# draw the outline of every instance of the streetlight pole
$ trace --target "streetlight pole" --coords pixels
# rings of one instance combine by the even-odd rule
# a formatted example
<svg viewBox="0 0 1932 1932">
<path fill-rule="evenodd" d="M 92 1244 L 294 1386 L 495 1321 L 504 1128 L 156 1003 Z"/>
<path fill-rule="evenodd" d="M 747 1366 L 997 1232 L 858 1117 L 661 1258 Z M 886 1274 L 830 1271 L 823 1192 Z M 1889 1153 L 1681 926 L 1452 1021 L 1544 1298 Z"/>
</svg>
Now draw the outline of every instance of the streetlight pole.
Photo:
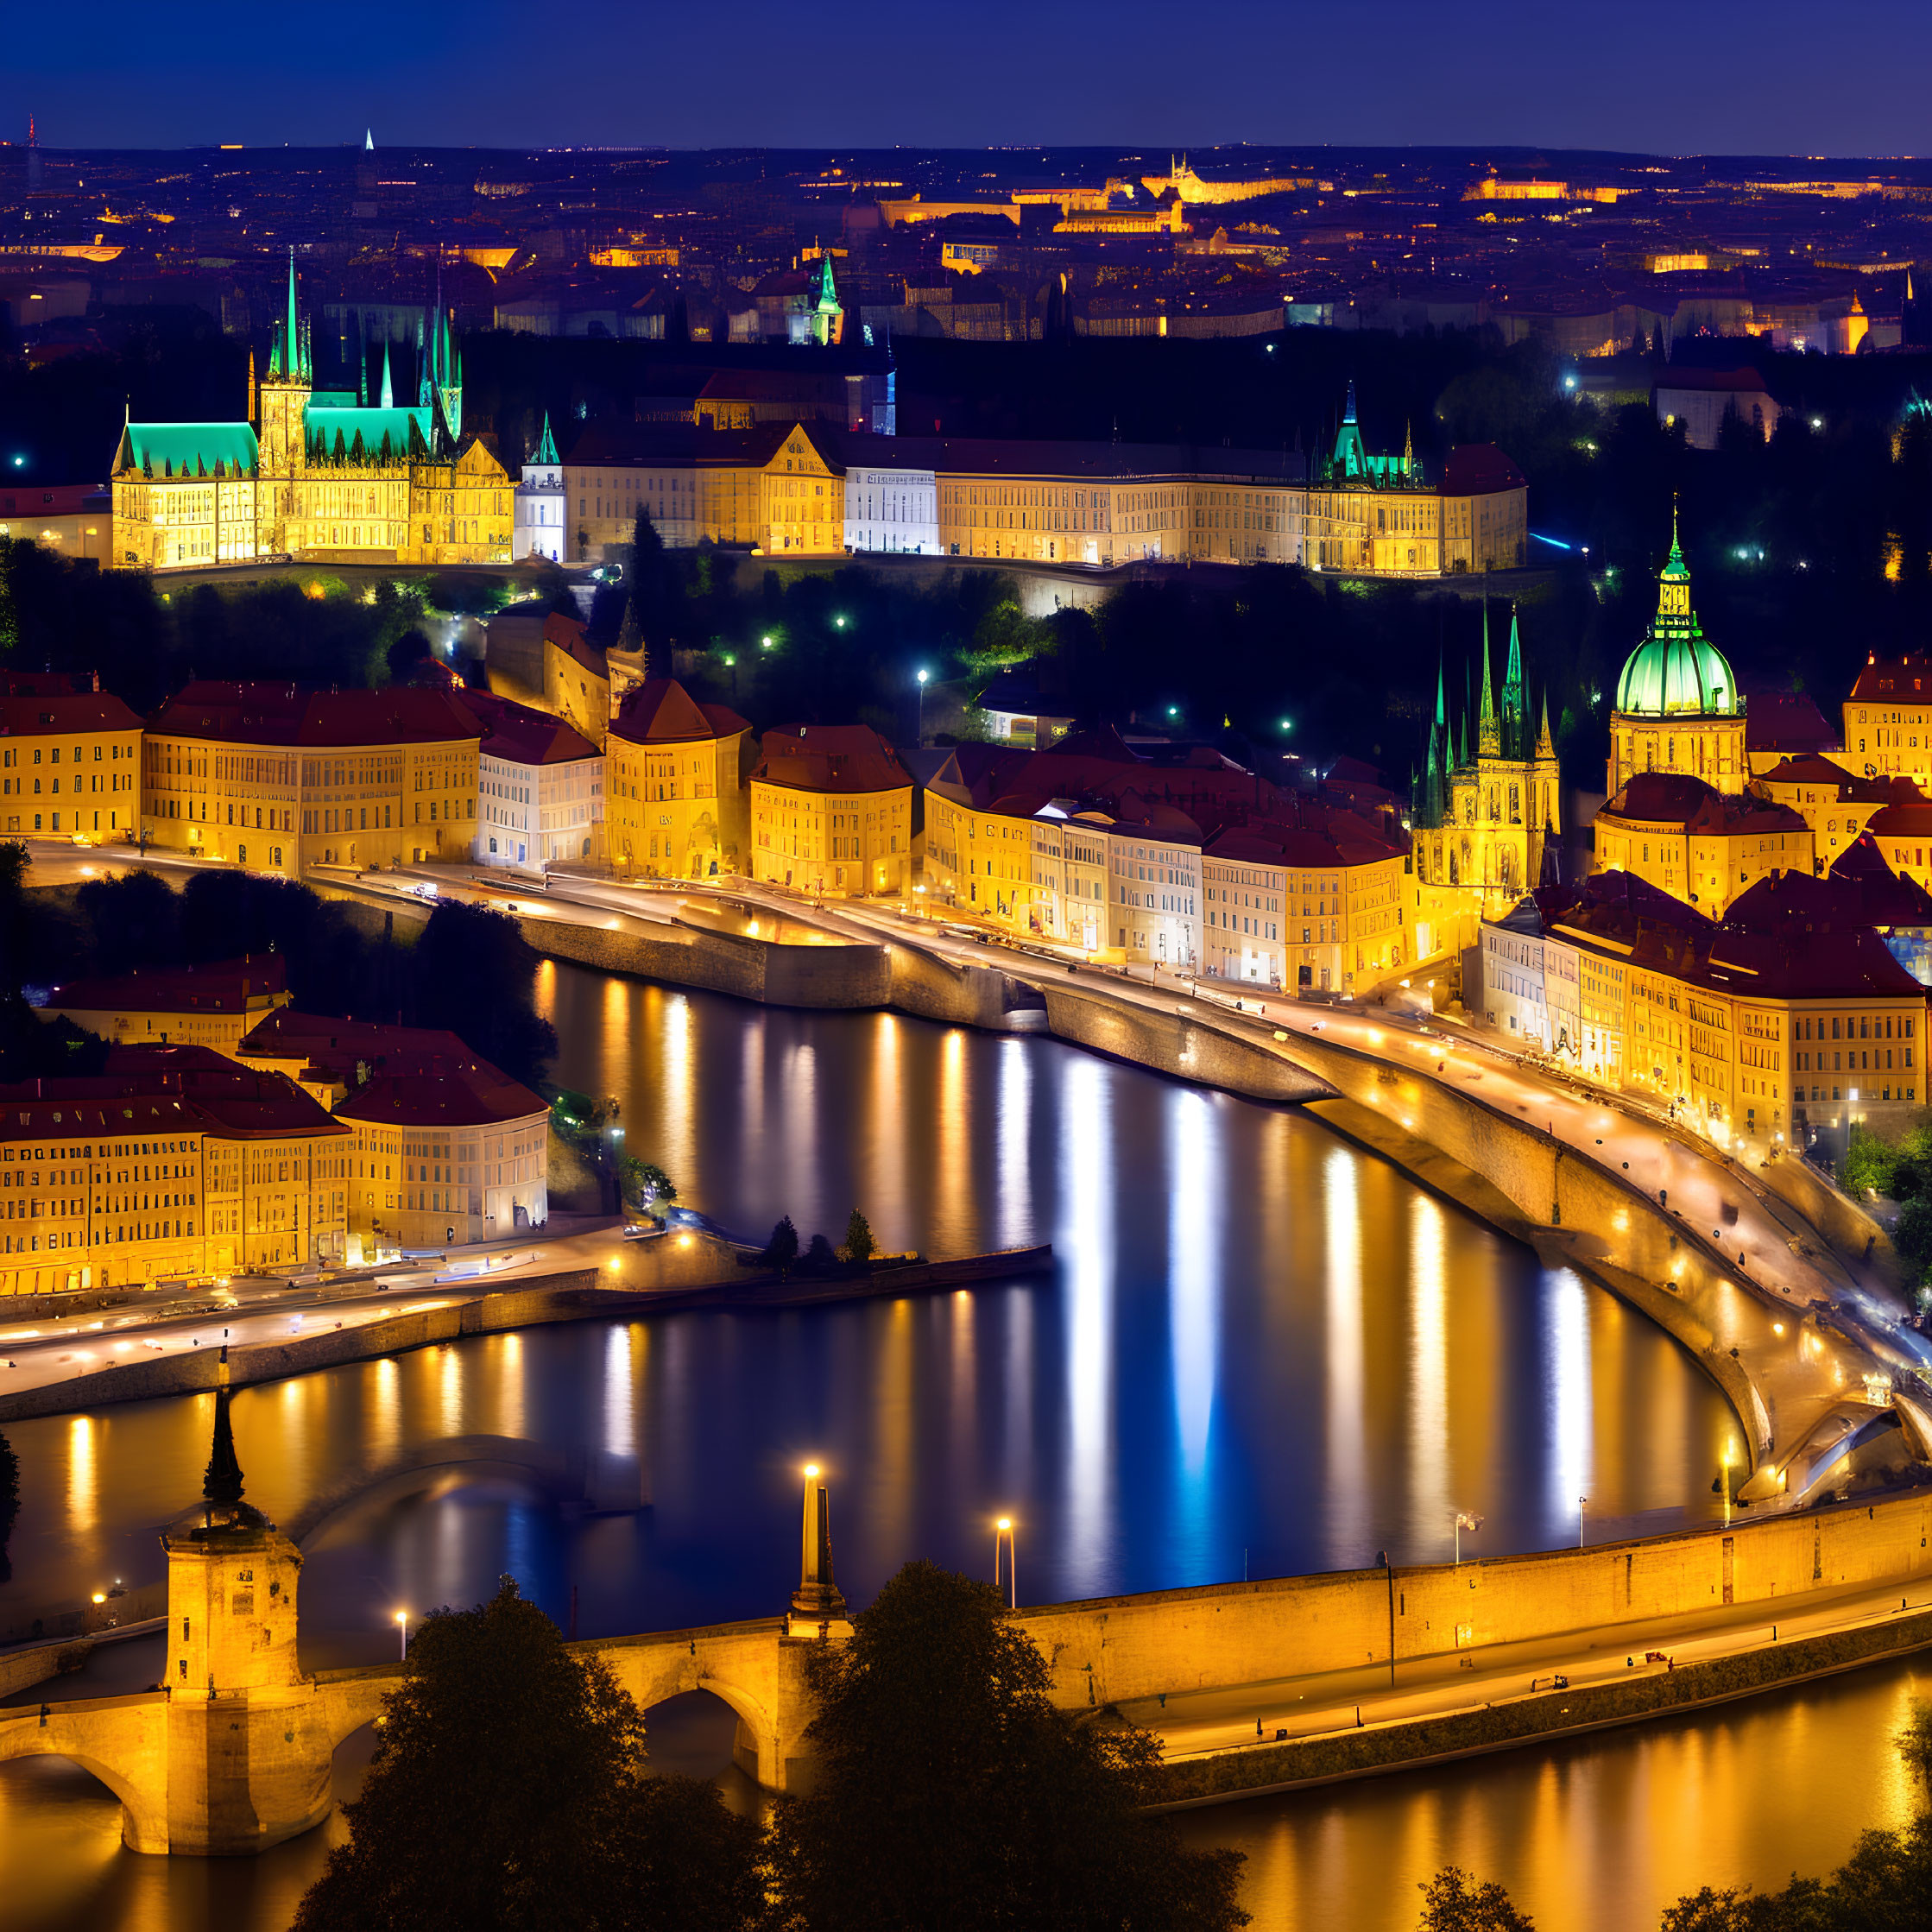
<svg viewBox="0 0 1932 1932">
<path fill-rule="evenodd" d="M 994 1586 L 999 1587 L 1001 1572 L 1001 1558 L 1002 1541 L 1006 1549 L 1006 1574 L 1009 1594 L 1009 1607 L 1017 1609 L 1016 1560 L 1013 1525 L 1011 1518 L 1002 1517 L 996 1521 L 994 1552 Z"/>
<path fill-rule="evenodd" d="M 916 673 L 918 696 L 918 717 L 917 743 L 923 748 L 923 704 L 924 691 L 930 674 L 926 669 L 921 668 Z"/>
<path fill-rule="evenodd" d="M 1579 1549 L 1585 1547 L 1585 1525 L 1588 1499 L 1587 1495 L 1579 1495 Z"/>
<path fill-rule="evenodd" d="M 399 1610 L 395 1613 L 394 1619 L 399 1627 L 400 1638 L 400 1657 L 406 1662 L 407 1657 L 408 1613 L 406 1610 Z"/>
<path fill-rule="evenodd" d="M 1465 1529 L 1473 1533 L 1480 1530 L 1484 1519 L 1479 1513 L 1458 1512 L 1455 1518 L 1455 1565 L 1460 1565 L 1460 1536 Z"/>
</svg>

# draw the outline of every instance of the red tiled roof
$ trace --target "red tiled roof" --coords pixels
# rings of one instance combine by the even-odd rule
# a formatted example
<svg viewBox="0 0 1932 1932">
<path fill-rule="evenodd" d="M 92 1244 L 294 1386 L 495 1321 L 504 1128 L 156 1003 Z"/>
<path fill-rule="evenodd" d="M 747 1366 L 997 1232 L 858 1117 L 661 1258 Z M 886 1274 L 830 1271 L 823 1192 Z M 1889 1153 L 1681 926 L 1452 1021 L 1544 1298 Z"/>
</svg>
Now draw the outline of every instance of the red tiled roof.
<svg viewBox="0 0 1932 1932">
<path fill-rule="evenodd" d="M 1909 805 L 1923 799 L 1915 782 L 1903 776 L 1867 777 L 1850 772 L 1844 765 L 1822 755 L 1807 754 L 1784 758 L 1779 764 L 1761 774 L 1756 783 L 1769 786 L 1807 785 L 1834 789 L 1839 802 Z"/>
<path fill-rule="evenodd" d="M 1525 477 L 1512 460 L 1493 444 L 1453 445 L 1443 470 L 1443 493 L 1450 496 L 1470 496 L 1505 491 L 1525 487 Z"/>
<path fill-rule="evenodd" d="M 1687 774 L 1650 772 L 1635 775 L 1599 810 L 1598 817 L 1680 828 L 1694 832 L 1733 832 L 1741 830 L 1804 830 L 1806 821 L 1789 807 L 1770 804 L 1750 794 L 1722 795 L 1702 780 Z"/>
<path fill-rule="evenodd" d="M 394 685 L 380 691 L 304 691 L 294 685 L 200 680 L 189 685 L 148 718 L 150 733 L 224 742 L 291 747 L 350 747 L 407 742 L 441 742 L 481 739 L 483 728 L 448 689 Z"/>
<path fill-rule="evenodd" d="M 562 613 L 552 611 L 546 616 L 543 628 L 544 642 L 561 650 L 584 668 L 601 679 L 608 679 L 608 667 L 604 652 L 588 642 L 585 624 Z"/>
<path fill-rule="evenodd" d="M 378 1124 L 466 1126 L 526 1118 L 546 1110 L 546 1102 L 467 1047 L 458 1036 L 446 1030 L 407 1027 L 313 1014 L 283 1008 L 266 1016 L 235 1049 L 243 1058 L 300 1065 L 304 1080 L 349 1089 L 335 1107 L 336 1117 Z"/>
<path fill-rule="evenodd" d="M 1826 751 L 1839 747 L 1840 729 L 1827 720 L 1808 693 L 1783 691 L 1751 692 L 1746 713 L 1747 752 Z"/>
<path fill-rule="evenodd" d="M 110 1048 L 104 1070 L 100 1075 L 51 1078 L 0 1086 L 0 1138 L 16 1140 L 56 1135 L 64 1138 L 210 1133 L 228 1139 L 265 1139 L 301 1135 L 339 1135 L 348 1132 L 282 1074 L 249 1070 L 205 1046 L 132 1045 Z"/>
<path fill-rule="evenodd" d="M 66 690 L 12 693 L 0 697 L 0 736 L 19 738 L 104 731 L 139 732 L 142 721 L 118 698 L 108 693 Z"/>
<path fill-rule="evenodd" d="M 725 737 L 750 729 L 749 722 L 725 706 L 698 703 L 673 679 L 653 678 L 628 691 L 609 728 L 612 734 L 639 744 L 699 742 Z"/>
<path fill-rule="evenodd" d="M 484 728 L 486 734 L 480 748 L 482 754 L 519 765 L 537 766 L 559 764 L 601 756 L 597 748 L 565 722 L 552 715 L 472 686 L 457 687 L 455 698 Z"/>
<path fill-rule="evenodd" d="M 765 735 L 751 780 L 813 792 L 871 792 L 911 787 L 912 781 L 891 746 L 867 725 L 792 725 L 778 727 Z"/>
<path fill-rule="evenodd" d="M 138 969 L 123 975 L 104 975 L 75 981 L 54 988 L 40 1004 L 43 1011 L 69 1008 L 94 1011 L 243 1013 L 251 1000 L 283 994 L 287 989 L 286 960 L 278 953 L 267 954 L 178 968 Z"/>
<path fill-rule="evenodd" d="M 1932 699 L 1932 658 L 1923 653 L 1908 653 L 1897 659 L 1882 659 L 1869 652 L 1866 663 L 1861 669 L 1849 695 L 1852 701 L 1892 699 L 1918 702 Z"/>
</svg>

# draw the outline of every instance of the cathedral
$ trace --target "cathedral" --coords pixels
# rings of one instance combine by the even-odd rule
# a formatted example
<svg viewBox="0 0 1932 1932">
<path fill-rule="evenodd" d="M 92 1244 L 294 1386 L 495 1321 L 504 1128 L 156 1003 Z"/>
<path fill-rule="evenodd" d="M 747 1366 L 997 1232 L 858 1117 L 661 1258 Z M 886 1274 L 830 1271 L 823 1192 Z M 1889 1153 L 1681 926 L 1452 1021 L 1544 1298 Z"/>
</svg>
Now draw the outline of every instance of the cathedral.
<svg viewBox="0 0 1932 1932">
<path fill-rule="evenodd" d="M 1455 892 L 1463 913 L 1501 915 L 1521 894 L 1542 883 L 1546 860 L 1555 862 L 1559 830 L 1559 767 L 1549 726 L 1546 700 L 1536 727 L 1531 723 L 1516 616 L 1512 615 L 1507 667 L 1499 706 L 1493 686 L 1487 605 L 1474 743 L 1467 716 L 1458 728 L 1450 723 L 1441 672 L 1424 772 L 1417 788 L 1411 820 L 1417 885 Z"/>
<path fill-rule="evenodd" d="M 161 571 L 280 559 L 405 565 L 508 564 L 512 559 L 513 484 L 483 440 L 464 437 L 462 367 L 440 300 L 419 331 L 418 392 L 414 404 L 396 405 L 388 348 L 384 346 L 378 401 L 369 404 L 366 367 L 357 391 L 316 389 L 308 330 L 298 310 L 292 254 L 286 315 L 276 320 L 267 374 L 256 383 L 251 357 L 248 422 L 126 424 L 112 464 L 112 562 L 120 567 Z"/>
</svg>

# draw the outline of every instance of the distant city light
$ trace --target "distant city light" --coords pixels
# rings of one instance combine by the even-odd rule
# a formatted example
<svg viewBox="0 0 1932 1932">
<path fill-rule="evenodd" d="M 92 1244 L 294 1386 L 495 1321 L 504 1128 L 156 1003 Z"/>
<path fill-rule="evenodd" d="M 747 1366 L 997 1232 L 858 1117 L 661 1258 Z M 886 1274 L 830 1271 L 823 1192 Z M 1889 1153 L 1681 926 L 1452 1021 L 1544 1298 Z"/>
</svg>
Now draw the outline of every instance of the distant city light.
<svg viewBox="0 0 1932 1932">
<path fill-rule="evenodd" d="M 771 635 L 767 635 L 761 637 L 761 647 L 767 650 L 773 647 L 773 641 Z"/>
<path fill-rule="evenodd" d="M 1179 711 L 1178 706 L 1171 705 L 1167 708 L 1166 715 L 1170 717 L 1178 717 Z"/>
<path fill-rule="evenodd" d="M 11 460 L 14 467 L 23 467 L 27 460 L 24 454 L 15 454 Z"/>
<path fill-rule="evenodd" d="M 1577 385 L 1577 379 L 1574 374 L 1568 374 L 1563 378 L 1563 386 L 1567 390 L 1575 390 Z"/>
<path fill-rule="evenodd" d="M 843 615 L 835 616 L 834 621 L 835 628 L 842 629 L 845 627 L 846 618 Z"/>
<path fill-rule="evenodd" d="M 928 670 L 925 668 L 920 668 L 916 674 L 918 683 L 922 686 L 927 683 L 930 674 Z"/>
</svg>

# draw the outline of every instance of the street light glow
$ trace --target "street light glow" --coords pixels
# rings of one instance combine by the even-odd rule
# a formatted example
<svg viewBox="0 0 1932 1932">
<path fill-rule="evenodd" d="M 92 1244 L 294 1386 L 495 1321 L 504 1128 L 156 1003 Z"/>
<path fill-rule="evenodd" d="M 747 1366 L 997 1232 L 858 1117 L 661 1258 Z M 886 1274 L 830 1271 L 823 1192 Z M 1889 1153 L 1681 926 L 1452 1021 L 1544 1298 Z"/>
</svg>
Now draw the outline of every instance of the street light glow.
<svg viewBox="0 0 1932 1932">
<path fill-rule="evenodd" d="M 917 680 L 921 686 L 927 683 L 930 674 L 927 669 L 922 668 L 916 672 Z"/>
<path fill-rule="evenodd" d="M 809 1479 L 817 1479 L 821 1473 L 820 1466 L 815 1463 L 807 1463 L 804 1468 L 804 1474 Z"/>
</svg>

